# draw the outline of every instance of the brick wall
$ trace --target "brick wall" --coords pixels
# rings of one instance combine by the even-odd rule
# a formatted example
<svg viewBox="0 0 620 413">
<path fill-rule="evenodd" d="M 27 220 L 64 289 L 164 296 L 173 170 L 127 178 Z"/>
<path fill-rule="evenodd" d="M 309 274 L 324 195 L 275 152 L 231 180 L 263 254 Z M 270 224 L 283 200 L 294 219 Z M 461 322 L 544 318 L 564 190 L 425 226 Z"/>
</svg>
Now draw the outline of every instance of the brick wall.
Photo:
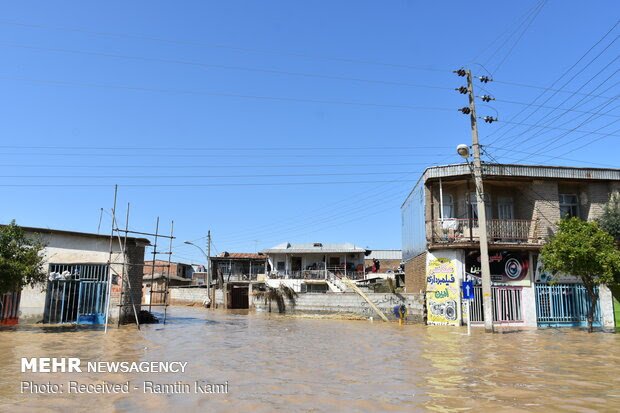
<svg viewBox="0 0 620 413">
<path fill-rule="evenodd" d="M 610 197 L 610 186 L 606 183 L 600 183 L 593 183 L 586 186 L 580 195 L 580 200 L 583 211 L 581 215 L 583 219 L 594 220 L 598 218 L 602 215 L 605 204 L 607 203 Z"/>
<path fill-rule="evenodd" d="M 408 293 L 418 293 L 426 291 L 426 251 L 408 261 L 405 265 L 405 291 Z"/>
</svg>

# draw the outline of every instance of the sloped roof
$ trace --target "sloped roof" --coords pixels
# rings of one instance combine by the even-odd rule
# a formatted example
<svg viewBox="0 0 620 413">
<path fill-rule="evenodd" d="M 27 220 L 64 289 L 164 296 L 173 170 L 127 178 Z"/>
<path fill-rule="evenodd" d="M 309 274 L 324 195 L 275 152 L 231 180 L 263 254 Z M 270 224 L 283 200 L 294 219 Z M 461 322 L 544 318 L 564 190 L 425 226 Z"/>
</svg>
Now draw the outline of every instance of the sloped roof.
<svg viewBox="0 0 620 413">
<path fill-rule="evenodd" d="M 266 259 L 266 255 L 260 252 L 258 253 L 253 253 L 231 252 L 226 252 L 226 251 L 221 253 L 217 256 L 211 258 L 222 258 L 235 260 L 236 259 L 255 259 L 262 260 Z"/>
<path fill-rule="evenodd" d="M 268 254 L 271 253 L 366 253 L 367 251 L 365 248 L 359 247 L 351 243 L 299 243 L 293 244 L 285 242 L 268 249 L 261 251 Z"/>
</svg>

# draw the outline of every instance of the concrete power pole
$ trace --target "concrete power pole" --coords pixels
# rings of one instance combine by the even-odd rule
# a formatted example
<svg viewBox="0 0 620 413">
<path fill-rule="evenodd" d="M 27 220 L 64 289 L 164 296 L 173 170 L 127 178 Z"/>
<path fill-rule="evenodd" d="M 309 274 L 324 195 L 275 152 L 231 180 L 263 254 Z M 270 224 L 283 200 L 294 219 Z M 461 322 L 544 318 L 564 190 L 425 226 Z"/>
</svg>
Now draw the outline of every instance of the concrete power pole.
<svg viewBox="0 0 620 413">
<path fill-rule="evenodd" d="M 210 288 L 211 278 L 211 264 L 210 260 L 211 256 L 211 235 L 210 230 L 208 230 L 207 241 L 207 281 L 206 279 L 207 288 Z"/>
<path fill-rule="evenodd" d="M 479 237 L 482 285 L 484 318 L 484 323 L 486 332 L 493 332 L 493 314 L 490 270 L 488 248 L 485 200 L 482 177 L 482 171 L 480 155 L 480 147 L 478 135 L 476 111 L 475 108 L 475 99 L 471 70 L 466 70 L 471 124 L 472 142 L 474 162 L 474 174 L 476 190 L 477 207 L 479 230 Z"/>
</svg>

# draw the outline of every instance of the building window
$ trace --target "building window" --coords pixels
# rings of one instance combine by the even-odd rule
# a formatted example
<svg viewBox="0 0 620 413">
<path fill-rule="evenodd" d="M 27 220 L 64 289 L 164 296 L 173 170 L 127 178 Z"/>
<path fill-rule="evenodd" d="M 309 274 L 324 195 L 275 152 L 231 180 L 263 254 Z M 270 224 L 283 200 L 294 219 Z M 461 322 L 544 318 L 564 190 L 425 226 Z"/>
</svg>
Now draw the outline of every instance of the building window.
<svg viewBox="0 0 620 413">
<path fill-rule="evenodd" d="M 284 271 L 285 269 L 285 262 L 283 261 L 279 261 L 276 263 L 276 267 L 277 271 Z"/>
<path fill-rule="evenodd" d="M 567 218 L 574 217 L 578 216 L 578 199 L 577 195 L 573 194 L 559 194 L 560 214 L 561 218 Z"/>
<path fill-rule="evenodd" d="M 497 202 L 498 215 L 498 219 L 506 220 L 510 220 L 514 219 L 514 208 L 513 199 L 510 197 L 498 197 Z"/>
<path fill-rule="evenodd" d="M 454 209 L 453 196 L 449 194 L 445 194 L 444 196 L 443 194 L 443 214 L 442 219 L 449 218 L 454 218 Z"/>
<path fill-rule="evenodd" d="M 477 196 L 476 192 L 471 192 L 469 197 L 470 199 L 470 217 L 474 219 L 478 219 L 477 200 Z M 492 219 L 492 214 L 490 197 L 485 194 L 485 213 L 487 219 Z"/>
</svg>

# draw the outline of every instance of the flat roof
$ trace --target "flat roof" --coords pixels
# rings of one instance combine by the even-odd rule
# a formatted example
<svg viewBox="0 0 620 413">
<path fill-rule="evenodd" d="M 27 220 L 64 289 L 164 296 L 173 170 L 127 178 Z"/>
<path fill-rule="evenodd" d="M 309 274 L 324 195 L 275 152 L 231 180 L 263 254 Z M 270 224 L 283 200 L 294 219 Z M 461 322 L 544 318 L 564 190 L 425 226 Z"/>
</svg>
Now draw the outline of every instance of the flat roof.
<svg viewBox="0 0 620 413">
<path fill-rule="evenodd" d="M 261 251 L 264 253 L 339 253 L 362 253 L 366 254 L 368 250 L 350 243 L 324 243 L 317 242 L 313 243 L 296 243 L 298 244 L 285 243 L 279 244 L 271 248 Z"/>
<path fill-rule="evenodd" d="M 620 181 L 620 169 L 608 168 L 590 168 L 559 166 L 535 165 L 511 164 L 504 164 L 482 163 L 482 171 L 484 176 L 519 177 L 546 179 L 566 179 L 589 180 L 616 180 Z M 469 165 L 464 163 L 450 165 L 429 167 L 424 171 L 423 176 L 424 183 L 430 179 L 434 179 L 466 175 L 470 176 L 472 172 Z"/>
<path fill-rule="evenodd" d="M 52 235 L 59 234 L 57 235 L 75 236 L 93 238 L 108 239 L 110 238 L 110 234 L 105 235 L 67 230 L 63 230 L 47 228 L 30 227 L 18 225 L 21 229 L 27 232 L 39 234 L 48 234 Z M 150 241 L 146 238 L 142 238 L 132 237 L 128 236 L 126 239 L 134 241 L 137 243 L 143 243 L 146 245 L 150 245 Z M 0 224 L 0 227 L 6 227 L 6 224 Z"/>
<path fill-rule="evenodd" d="M 482 163 L 482 171 L 484 177 L 500 177 L 523 178 L 569 180 L 620 181 L 620 169 L 612 168 L 575 167 L 565 166 L 510 164 Z M 405 199 L 402 205 L 404 206 L 416 188 L 420 185 L 430 180 L 455 177 L 466 176 L 470 177 L 473 173 L 470 165 L 466 163 L 454 164 L 427 167 Z"/>
</svg>

